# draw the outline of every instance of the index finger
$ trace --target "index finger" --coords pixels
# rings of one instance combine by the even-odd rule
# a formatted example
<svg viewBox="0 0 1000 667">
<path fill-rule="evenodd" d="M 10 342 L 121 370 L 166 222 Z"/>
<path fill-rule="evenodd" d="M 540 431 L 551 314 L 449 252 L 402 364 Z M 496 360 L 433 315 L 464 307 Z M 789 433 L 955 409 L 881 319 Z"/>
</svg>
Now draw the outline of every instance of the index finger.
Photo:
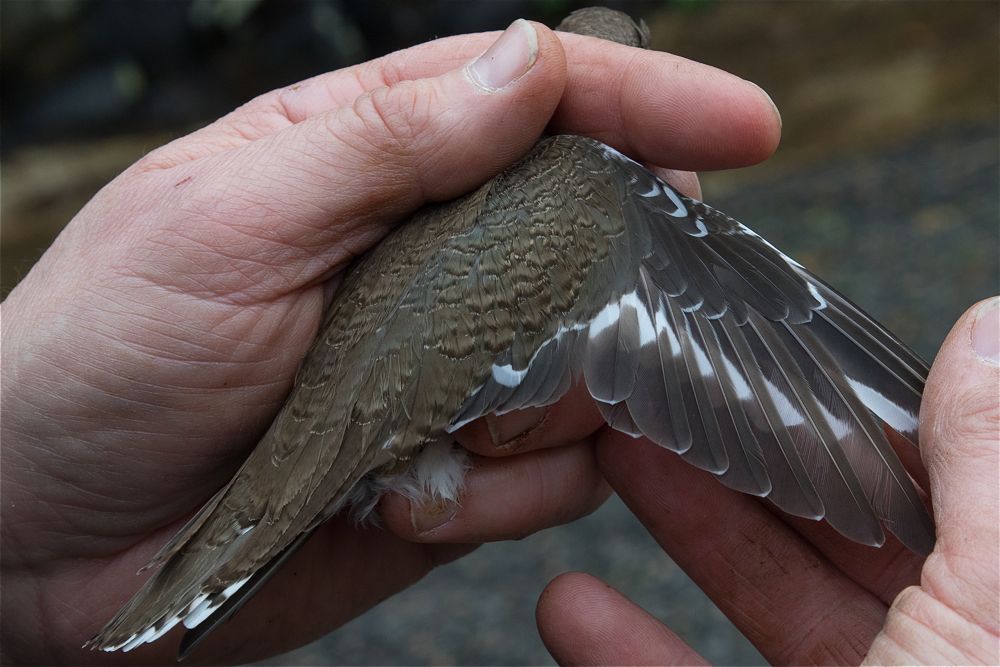
<svg viewBox="0 0 1000 667">
<path fill-rule="evenodd" d="M 644 439 L 634 440 L 619 433 L 607 433 L 598 439 L 598 462 L 609 483 L 667 553 L 716 604 L 771 663 L 809 664 L 822 663 L 857 664 L 883 625 L 888 606 L 836 568 L 782 520 L 772 514 L 755 498 L 723 487 L 708 473 L 694 468 L 674 454 Z"/>
<path fill-rule="evenodd" d="M 608 143 L 642 161 L 680 170 L 722 169 L 750 165 L 767 158 L 777 146 L 780 135 L 780 119 L 771 99 L 756 85 L 721 70 L 667 53 L 637 49 L 589 37 L 557 32 L 566 50 L 569 67 L 568 85 L 548 131 L 586 135 Z M 360 94 L 402 81 L 437 76 L 477 57 L 497 39 L 499 31 L 448 37 L 411 47 L 358 65 L 326 73 L 263 95 L 188 138 L 198 137 L 198 145 L 210 144 L 212 151 L 251 141 L 318 114 L 351 104 Z"/>
<path fill-rule="evenodd" d="M 780 135 L 780 119 L 771 99 L 754 84 L 719 69 L 667 53 L 634 48 L 594 38 L 559 32 L 569 67 L 568 85 L 550 128 L 553 133 L 587 134 L 643 160 L 677 169 L 693 170 L 731 168 L 756 163 L 768 157 L 776 148 Z M 288 91 L 280 91 L 278 96 L 294 121 L 349 102 L 367 90 L 404 80 L 435 76 L 479 55 L 499 36 L 494 32 L 444 38 L 399 51 L 358 66 L 315 77 Z"/>
</svg>

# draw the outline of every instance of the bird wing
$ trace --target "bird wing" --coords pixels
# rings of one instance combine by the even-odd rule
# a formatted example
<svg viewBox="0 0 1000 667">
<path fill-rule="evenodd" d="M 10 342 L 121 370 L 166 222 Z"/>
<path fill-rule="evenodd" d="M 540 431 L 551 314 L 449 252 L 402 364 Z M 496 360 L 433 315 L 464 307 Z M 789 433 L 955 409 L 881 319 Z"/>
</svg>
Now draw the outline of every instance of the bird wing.
<svg viewBox="0 0 1000 667">
<path fill-rule="evenodd" d="M 518 332 L 451 420 L 452 431 L 482 415 L 553 403 L 567 391 L 574 377 L 583 380 L 611 427 L 676 451 L 689 463 L 713 473 L 728 487 L 768 498 L 789 514 L 825 520 L 846 536 L 864 544 L 881 545 L 885 539 L 880 523 L 915 551 L 928 552 L 933 544 L 933 525 L 913 484 L 885 436 L 883 422 L 916 443 L 919 403 L 928 368 L 918 356 L 850 301 L 740 223 L 698 201 L 683 196 L 640 165 L 601 143 L 577 137 L 556 137 L 572 144 L 576 179 L 585 180 L 588 167 L 616 172 L 599 193 L 584 192 L 556 213 L 565 218 L 556 228 L 580 229 L 605 216 L 620 233 L 606 235 L 603 247 L 595 247 L 588 279 L 568 297 L 559 275 L 560 260 L 543 271 L 532 272 L 533 285 L 554 303 L 568 298 L 581 305 L 566 309 L 540 342 L 535 331 Z"/>
</svg>

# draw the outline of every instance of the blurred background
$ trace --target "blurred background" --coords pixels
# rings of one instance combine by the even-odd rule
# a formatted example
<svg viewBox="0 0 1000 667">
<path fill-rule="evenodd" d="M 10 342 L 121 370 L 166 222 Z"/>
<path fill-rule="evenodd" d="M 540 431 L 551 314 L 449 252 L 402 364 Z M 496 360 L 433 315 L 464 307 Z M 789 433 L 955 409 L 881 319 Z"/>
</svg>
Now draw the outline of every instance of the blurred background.
<svg viewBox="0 0 1000 667">
<path fill-rule="evenodd" d="M 997 292 L 1000 245 L 1000 91 L 1000 4 L 991 1 L 793 2 L 660 1 L 606 3 L 645 19 L 652 29 L 654 47 L 717 66 L 756 82 L 771 94 L 783 114 L 784 140 L 774 159 L 754 168 L 702 175 L 705 200 L 741 220 L 838 287 L 931 360 L 955 318 L 973 302 Z M 86 200 L 130 163 L 152 148 L 208 122 L 258 93 L 440 36 L 502 28 L 519 15 L 553 25 L 580 3 L 561 0 L 428 1 L 268 0 L 2 0 L 0 7 L 0 285 L 5 296 Z M 653 542 L 617 499 L 585 520 L 517 542 L 485 546 L 311 646 L 271 661 L 275 664 L 550 664 L 532 620 L 535 599 L 547 581 L 564 570 L 584 570 L 603 578 L 671 626 L 707 658 L 723 665 L 760 663 L 761 657 Z"/>
</svg>

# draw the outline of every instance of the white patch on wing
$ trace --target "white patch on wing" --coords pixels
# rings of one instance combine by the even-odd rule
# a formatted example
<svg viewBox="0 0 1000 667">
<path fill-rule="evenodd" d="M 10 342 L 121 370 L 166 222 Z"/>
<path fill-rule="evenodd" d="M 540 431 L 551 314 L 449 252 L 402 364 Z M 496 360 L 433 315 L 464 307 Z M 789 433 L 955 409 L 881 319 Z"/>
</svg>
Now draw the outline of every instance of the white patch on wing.
<svg viewBox="0 0 1000 667">
<path fill-rule="evenodd" d="M 698 370 L 701 376 L 706 378 L 713 377 L 715 373 L 710 361 L 702 347 L 693 340 L 690 340 L 694 353 L 694 354 Z"/>
<path fill-rule="evenodd" d="M 618 322 L 620 314 L 620 308 L 617 302 L 607 304 L 597 315 L 590 324 L 589 331 L 589 338 L 592 340 L 596 338 L 605 330 Z"/>
<path fill-rule="evenodd" d="M 561 325 L 554 335 L 541 344 L 523 369 L 515 369 L 511 363 L 500 365 L 494 363 L 491 367 L 491 376 L 496 383 L 508 388 L 518 387 L 529 371 L 532 364 L 543 349 L 550 345 L 558 342 L 568 331 L 576 332 L 587 327 L 588 323 L 577 323 L 570 326 Z M 476 419 L 473 417 L 459 422 L 454 422 L 446 430 L 450 433 Z M 480 385 L 468 395 L 472 396 L 482 389 L 484 385 Z"/>
<path fill-rule="evenodd" d="M 187 609 L 165 621 L 161 619 L 142 632 L 132 635 L 124 641 L 114 645 L 110 645 L 100 649 L 106 652 L 113 652 L 120 649 L 125 653 L 144 643 L 156 641 L 180 622 L 181 618 L 206 599 L 207 594 L 202 594 L 194 599 Z"/>
<path fill-rule="evenodd" d="M 673 217 L 687 217 L 688 211 L 679 197 L 670 186 L 665 187 L 658 181 L 654 181 L 656 187 L 661 192 L 667 195 L 675 207 L 675 211 L 664 211 L 669 215 Z M 642 167 L 639 163 L 626 156 L 612 147 L 602 144 L 601 146 L 605 159 L 614 159 L 625 162 L 630 165 Z M 651 197 L 660 194 L 652 190 L 640 196 L 647 197 Z"/>
<path fill-rule="evenodd" d="M 673 357 L 680 357 L 682 353 L 679 341 L 666 315 L 666 306 L 661 302 L 658 306 L 655 318 L 656 329 L 658 333 L 665 332 L 670 346 L 670 351 Z"/>
<path fill-rule="evenodd" d="M 629 306 L 636 309 L 639 328 L 639 339 L 640 345 L 645 345 L 653 343 L 656 337 L 656 331 L 649 313 L 645 305 L 639 297 L 636 291 L 623 295 L 620 300 L 621 306 Z"/>
<path fill-rule="evenodd" d="M 208 593 L 201 593 L 192 600 L 187 609 L 188 610 L 181 615 L 187 615 L 193 612 L 193 610 L 202 604 L 208 597 Z"/>
<path fill-rule="evenodd" d="M 916 414 L 904 409 L 873 388 L 849 377 L 848 382 L 859 398 L 871 411 L 897 431 L 904 432 L 912 431 L 916 426 L 918 419 Z"/>
<path fill-rule="evenodd" d="M 515 370 L 511 364 L 507 364 L 502 366 L 492 365 L 492 377 L 497 383 L 509 388 L 513 388 L 518 386 L 524 378 L 528 371 L 528 367 L 521 370 Z"/>
<path fill-rule="evenodd" d="M 640 193 L 639 196 L 646 198 L 654 197 L 662 192 L 662 189 L 659 184 L 655 181 L 653 181 L 653 184 L 649 191 L 644 193 Z"/>
<path fill-rule="evenodd" d="M 190 602 L 185 610 L 167 619 L 161 619 L 141 632 L 135 634 L 120 643 L 104 647 L 102 651 L 109 652 L 120 650 L 128 652 L 143 644 L 153 642 L 157 640 L 172 629 L 184 618 L 184 625 L 189 628 L 194 627 L 206 618 L 238 589 L 250 579 L 248 577 L 226 588 L 222 593 L 220 599 L 210 603 L 208 593 L 199 594 Z M 241 534 L 245 534 L 250 529 L 244 529 Z"/>
<path fill-rule="evenodd" d="M 850 423 L 836 416 L 829 411 L 826 406 L 818 402 L 819 407 L 826 421 L 837 440 L 841 441 L 851 434 L 853 430 Z"/>
<path fill-rule="evenodd" d="M 814 310 L 820 310 L 825 308 L 829 305 L 825 298 L 821 295 L 816 287 L 813 283 L 808 280 L 806 280 L 808 290 L 813 297 L 820 305 Z"/>
<path fill-rule="evenodd" d="M 249 580 L 249 576 L 235 582 L 223 590 L 222 594 L 223 600 L 227 599 L 237 592 Z"/>
<path fill-rule="evenodd" d="M 682 311 L 687 313 L 694 312 L 698 310 L 703 306 L 704 302 L 703 297 L 699 297 L 698 301 L 690 305 L 681 307 Z"/>
<path fill-rule="evenodd" d="M 678 195 L 674 192 L 672 188 L 667 187 L 662 189 L 674 205 L 676 207 L 674 211 L 666 211 L 667 214 L 675 218 L 686 217 L 688 214 L 688 210 L 680 199 Z M 703 223 L 700 227 L 704 228 Z"/>
<path fill-rule="evenodd" d="M 697 237 L 703 237 L 708 235 L 708 230 L 703 219 L 700 215 L 695 217 L 694 222 L 697 229 L 699 230 L 697 234 L 693 234 L 692 236 Z"/>
<path fill-rule="evenodd" d="M 214 609 L 213 602 L 206 597 L 202 602 L 187 614 L 183 621 L 183 625 L 189 629 L 194 628 L 208 617 Z"/>
<path fill-rule="evenodd" d="M 735 391 L 738 398 L 743 401 L 749 401 L 753 399 L 754 395 L 752 389 L 746 381 L 742 373 L 739 368 L 733 364 L 727 356 L 723 355 L 724 365 L 730 380 L 731 385 Z"/>
<path fill-rule="evenodd" d="M 766 377 L 764 377 L 765 384 L 774 404 L 782 418 L 782 422 L 785 427 L 796 426 L 805 423 L 804 415 L 797 409 L 792 404 L 784 394 Z"/>
</svg>

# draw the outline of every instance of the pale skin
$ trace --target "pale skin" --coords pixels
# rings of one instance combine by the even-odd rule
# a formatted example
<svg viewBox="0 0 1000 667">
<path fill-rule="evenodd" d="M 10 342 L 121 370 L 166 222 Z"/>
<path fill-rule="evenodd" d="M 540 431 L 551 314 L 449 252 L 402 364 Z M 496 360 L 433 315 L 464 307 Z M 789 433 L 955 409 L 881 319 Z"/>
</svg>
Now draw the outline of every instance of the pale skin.
<svg viewBox="0 0 1000 667">
<path fill-rule="evenodd" d="M 211 125 L 148 154 L 93 197 L 3 305 L 2 487 L 4 663 L 172 663 L 179 632 L 128 654 L 91 653 L 80 648 L 140 585 L 134 573 L 235 469 L 272 419 L 319 324 L 323 303 L 345 266 L 423 202 L 451 199 L 488 179 L 526 151 L 543 132 L 574 132 L 602 139 L 654 167 L 691 195 L 699 194 L 695 170 L 739 167 L 765 159 L 777 145 L 781 123 L 766 94 L 742 79 L 684 59 L 554 33 L 537 24 L 517 29 L 506 71 L 472 75 L 466 67 L 498 37 L 495 33 L 445 39 L 263 95 Z M 667 452 L 608 432 L 588 399 L 577 392 L 549 409 L 471 424 L 459 436 L 475 461 L 459 508 L 419 508 L 391 496 L 380 507 L 385 529 L 356 529 L 347 519 L 330 521 L 241 612 L 191 657 L 191 662 L 245 662 L 293 648 L 328 632 L 481 542 L 515 538 L 589 513 L 615 488 L 667 549 L 772 662 L 997 662 L 997 364 L 971 351 L 973 313 L 961 319 L 934 366 L 923 411 L 923 454 L 940 535 L 937 549 L 925 563 L 893 541 L 878 551 L 849 544 L 821 524 L 789 520 L 752 498 L 729 493 Z M 561 663 L 695 662 L 701 659 L 667 629 L 605 585 L 582 574 L 555 579 L 539 600 L 538 620 L 543 639 Z"/>
</svg>

